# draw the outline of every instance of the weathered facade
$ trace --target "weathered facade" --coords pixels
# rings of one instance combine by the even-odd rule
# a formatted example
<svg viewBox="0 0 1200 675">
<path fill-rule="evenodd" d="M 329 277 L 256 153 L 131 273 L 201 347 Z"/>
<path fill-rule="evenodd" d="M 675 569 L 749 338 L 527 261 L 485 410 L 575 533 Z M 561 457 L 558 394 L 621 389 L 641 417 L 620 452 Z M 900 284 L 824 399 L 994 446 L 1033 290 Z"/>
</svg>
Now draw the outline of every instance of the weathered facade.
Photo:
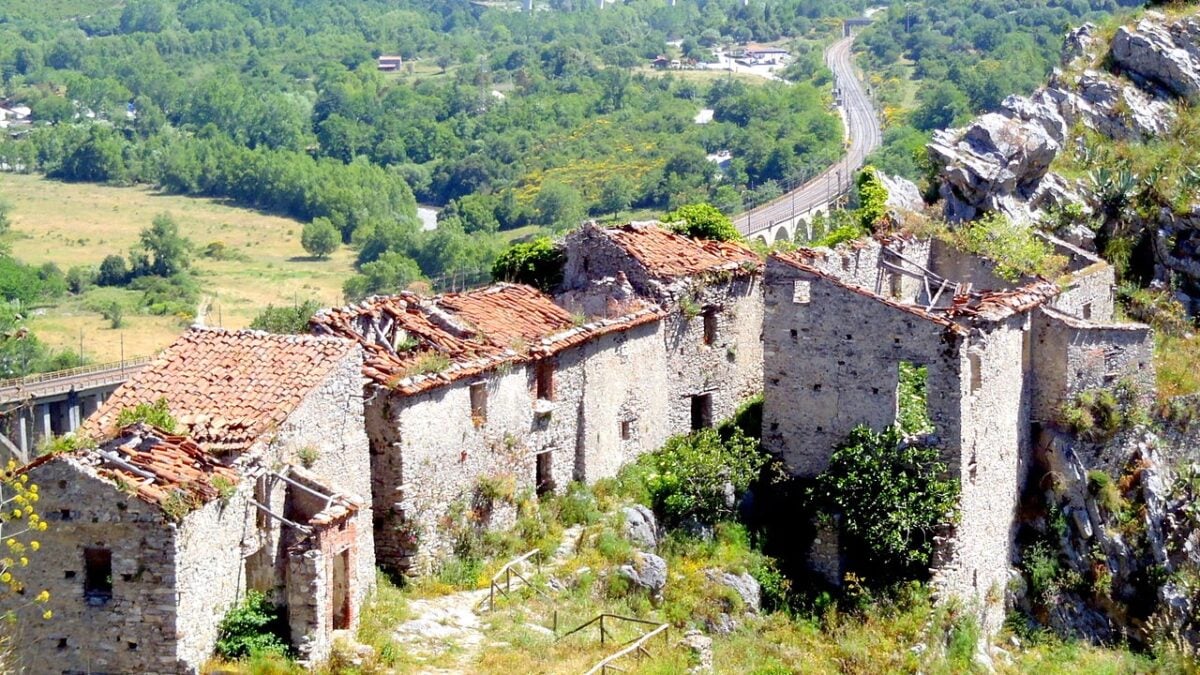
<svg viewBox="0 0 1200 675">
<path fill-rule="evenodd" d="M 39 639 L 19 644 L 17 658 L 32 672 L 195 672 L 212 653 L 221 617 L 250 589 L 261 590 L 286 608 L 292 640 L 304 658 L 321 659 L 329 652 L 332 630 L 352 627 L 374 580 L 368 450 L 363 418 L 361 350 L 349 340 L 193 329 L 165 351 L 152 366 L 119 388 L 83 429 L 99 446 L 41 459 L 25 469 L 41 489 L 43 511 L 50 526 L 43 540 L 44 565 L 27 579 L 29 588 L 48 588 L 56 618 Z M 123 410 L 164 400 L 180 436 L 141 424 L 121 427 L 117 420 Z"/>
<path fill-rule="evenodd" d="M 1003 617 L 1002 598 L 1011 561 L 1016 505 L 1031 453 L 1033 424 L 1050 418 L 1063 400 L 1084 389 L 1113 384 L 1124 377 L 1147 392 L 1153 381 L 1151 332 L 1147 326 L 1112 323 L 1112 270 L 1100 260 L 1055 240 L 1050 242 L 1067 260 L 1067 275 L 1057 283 L 1031 278 L 1005 283 L 988 259 L 962 254 L 940 241 L 931 244 L 897 238 L 878 238 L 839 247 L 838 251 L 803 249 L 769 258 L 765 274 L 764 365 L 764 444 L 784 459 L 795 476 L 813 476 L 825 469 L 834 447 L 861 423 L 879 430 L 897 422 L 900 364 L 924 367 L 927 412 L 944 459 L 961 488 L 959 521 L 940 556 L 934 580 L 946 593 L 979 600 L 985 625 L 993 629 Z M 828 569 L 832 553 L 818 547 L 813 556 Z"/>
<path fill-rule="evenodd" d="M 313 332 L 349 337 L 361 342 L 367 355 L 364 372 L 371 381 L 367 420 L 371 442 L 377 554 L 382 565 L 423 572 L 451 552 L 456 530 L 466 526 L 464 514 L 472 512 L 471 527 L 504 527 L 514 520 L 513 494 L 557 490 L 573 480 L 591 482 L 611 475 L 640 454 L 657 448 L 670 436 L 713 423 L 733 413 L 738 403 L 761 390 L 761 309 L 760 262 L 753 252 L 739 245 L 693 241 L 650 224 L 605 230 L 589 225 L 567 238 L 567 277 L 557 301 L 529 287 L 507 284 L 427 299 L 410 294 L 371 299 L 357 306 L 320 313 L 313 320 Z"/>
</svg>

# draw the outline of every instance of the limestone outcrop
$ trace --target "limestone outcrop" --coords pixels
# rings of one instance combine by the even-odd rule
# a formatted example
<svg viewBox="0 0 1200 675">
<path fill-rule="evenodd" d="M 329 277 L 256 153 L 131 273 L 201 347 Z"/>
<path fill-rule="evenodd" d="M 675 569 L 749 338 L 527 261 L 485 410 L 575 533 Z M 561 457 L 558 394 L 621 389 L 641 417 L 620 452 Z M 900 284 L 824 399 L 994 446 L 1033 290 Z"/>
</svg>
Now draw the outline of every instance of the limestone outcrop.
<svg viewBox="0 0 1200 675">
<path fill-rule="evenodd" d="M 998 212 L 1016 220 L 1041 221 L 1048 212 L 1071 203 L 1091 203 L 1085 189 L 1048 170 L 1058 154 L 1079 144 L 1072 132 L 1078 125 L 1118 141 L 1139 141 L 1167 135 L 1176 121 L 1176 101 L 1200 99 L 1200 20 L 1194 17 L 1172 20 L 1160 13 L 1148 12 L 1136 26 L 1120 28 L 1110 45 L 1101 45 L 1096 26 L 1087 23 L 1065 35 L 1061 67 L 1046 85 L 1029 96 L 1008 96 L 996 112 L 984 114 L 962 128 L 936 132 L 927 152 L 939 170 L 939 194 L 944 200 L 944 213 L 950 221 L 970 220 L 986 212 Z"/>
<path fill-rule="evenodd" d="M 1169 24 L 1162 14 L 1151 12 L 1133 28 L 1125 26 L 1118 29 L 1111 45 L 1111 57 L 1114 64 L 1132 77 L 1148 84 L 1161 86 L 1180 97 L 1194 100 L 1200 96 L 1200 24 L 1193 16 Z"/>
<path fill-rule="evenodd" d="M 1043 513 L 1022 526 L 1020 559 L 1025 576 L 1008 587 L 1014 608 L 1061 633 L 1100 642 L 1128 639 L 1148 644 L 1168 633 L 1195 645 L 1200 639 L 1200 627 L 1194 619 L 1200 608 L 1200 591 L 1193 576 L 1200 567 L 1200 515 L 1192 504 L 1195 499 L 1193 477 L 1200 474 L 1194 451 L 1181 448 L 1146 430 L 1130 430 L 1104 442 L 1090 443 L 1063 433 L 1048 430 L 1040 441 L 1040 471 L 1031 483 L 1040 487 Z"/>
<path fill-rule="evenodd" d="M 985 212 L 1001 212 L 1013 217 L 1028 216 L 1029 204 L 1038 194 L 1038 187 L 1061 147 L 1040 123 L 1015 119 L 996 113 L 989 113 L 978 118 L 966 128 L 935 132 L 928 149 L 932 159 L 942 168 L 940 194 L 945 201 L 946 214 L 952 221 L 971 220 Z"/>
</svg>

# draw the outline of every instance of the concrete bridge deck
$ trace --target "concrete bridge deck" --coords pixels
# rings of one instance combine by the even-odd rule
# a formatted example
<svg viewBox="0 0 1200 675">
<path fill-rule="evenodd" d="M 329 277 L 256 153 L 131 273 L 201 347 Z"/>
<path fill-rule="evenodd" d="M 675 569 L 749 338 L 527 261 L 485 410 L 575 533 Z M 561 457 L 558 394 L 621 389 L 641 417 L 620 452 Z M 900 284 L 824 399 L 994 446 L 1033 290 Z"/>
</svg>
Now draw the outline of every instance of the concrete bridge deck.
<svg viewBox="0 0 1200 675">
<path fill-rule="evenodd" d="M 809 220 L 813 214 L 825 211 L 850 191 L 855 173 L 863 164 L 866 157 L 880 146 L 882 137 L 880 123 L 864 84 L 859 80 L 853 65 L 851 49 L 853 37 L 849 35 L 832 44 L 826 51 L 826 60 L 835 77 L 835 84 L 840 95 L 839 110 L 842 114 L 847 138 L 846 153 L 839 161 L 800 187 L 768 203 L 732 217 L 734 224 L 745 237 L 760 239 L 767 243 L 793 238 L 798 223 Z"/>
<path fill-rule="evenodd" d="M 152 361 L 153 357 L 143 357 L 115 363 L 100 364 L 0 381 L 0 424 L 4 432 L 0 439 L 0 456 L 7 455 L 21 462 L 27 462 L 35 455 L 37 446 L 50 437 L 75 431 L 86 417 L 94 412 L 109 395 L 130 377 L 143 369 Z"/>
</svg>

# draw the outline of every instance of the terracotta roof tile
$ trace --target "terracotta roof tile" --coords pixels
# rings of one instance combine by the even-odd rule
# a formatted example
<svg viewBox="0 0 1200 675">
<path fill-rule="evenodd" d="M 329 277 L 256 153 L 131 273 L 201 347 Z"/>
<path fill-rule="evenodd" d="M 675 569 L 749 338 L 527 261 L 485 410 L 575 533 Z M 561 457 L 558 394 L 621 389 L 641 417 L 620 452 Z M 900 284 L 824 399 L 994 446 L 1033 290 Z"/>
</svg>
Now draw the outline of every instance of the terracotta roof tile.
<svg viewBox="0 0 1200 675">
<path fill-rule="evenodd" d="M 213 480 L 220 478 L 232 486 L 239 481 L 238 471 L 224 465 L 189 438 L 170 434 L 145 424 L 135 424 L 117 431 L 114 437 L 97 447 L 43 456 L 19 470 L 23 473 L 53 461 L 71 461 L 81 468 L 148 503 L 169 508 L 173 517 L 178 517 L 181 509 L 189 511 L 213 500 L 221 495 Z"/>
<path fill-rule="evenodd" d="M 104 437 L 112 433 L 118 415 L 125 409 L 164 398 L 183 431 L 210 452 L 242 451 L 283 421 L 313 388 L 317 387 L 334 367 L 356 348 L 351 341 L 324 337 L 267 334 L 263 332 L 192 328 L 158 356 L 154 362 L 115 391 L 98 412 L 85 421 L 82 432 L 93 437 Z"/>
<path fill-rule="evenodd" d="M 545 357 L 603 335 L 657 320 L 664 315 L 657 306 L 635 302 L 622 317 L 595 320 L 578 326 L 572 315 L 534 288 L 515 284 L 496 284 L 485 288 L 426 299 L 412 293 L 371 298 L 355 306 L 319 311 L 310 324 L 314 334 L 348 337 L 362 344 L 365 353 L 364 374 L 375 382 L 412 394 L 483 373 L 503 363 L 519 363 Z"/>
<path fill-rule="evenodd" d="M 971 319 L 978 318 L 990 321 L 996 321 L 1012 315 L 1028 311 L 1044 304 L 1059 293 L 1059 288 L 1051 282 L 1038 280 L 1016 289 L 1005 291 L 988 291 L 955 296 L 949 308 L 930 311 L 923 307 L 901 302 L 875 293 L 867 289 L 847 283 L 808 263 L 820 252 L 810 249 L 800 249 L 792 252 L 772 254 L 772 258 L 800 270 L 820 277 L 838 286 L 938 324 L 964 335 L 968 330 L 952 319 Z"/>
<path fill-rule="evenodd" d="M 762 260 L 753 250 L 739 243 L 693 239 L 670 231 L 654 223 L 631 223 L 619 227 L 602 229 L 602 232 L 644 266 L 652 276 L 662 278 L 689 276 L 720 270 L 740 271 L 761 269 Z"/>
</svg>

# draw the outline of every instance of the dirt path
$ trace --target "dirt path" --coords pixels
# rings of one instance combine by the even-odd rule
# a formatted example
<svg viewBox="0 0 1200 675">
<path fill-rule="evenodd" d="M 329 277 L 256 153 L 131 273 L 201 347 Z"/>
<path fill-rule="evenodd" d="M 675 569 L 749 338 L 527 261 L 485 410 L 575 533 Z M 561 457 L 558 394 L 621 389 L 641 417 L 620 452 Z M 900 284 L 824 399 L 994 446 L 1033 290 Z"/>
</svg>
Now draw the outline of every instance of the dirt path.
<svg viewBox="0 0 1200 675">
<path fill-rule="evenodd" d="M 408 602 L 408 610 L 414 618 L 404 622 L 395 629 L 393 637 L 398 646 L 410 656 L 422 661 L 430 661 L 430 666 L 419 669 L 418 673 L 433 675 L 446 675 L 468 673 L 470 665 L 486 642 L 486 624 L 478 609 L 488 595 L 486 588 L 453 593 L 435 598 L 414 600 Z M 583 526 L 574 526 L 563 531 L 563 540 L 551 559 L 543 568 L 543 572 L 551 572 L 573 556 L 583 531 Z"/>
</svg>

